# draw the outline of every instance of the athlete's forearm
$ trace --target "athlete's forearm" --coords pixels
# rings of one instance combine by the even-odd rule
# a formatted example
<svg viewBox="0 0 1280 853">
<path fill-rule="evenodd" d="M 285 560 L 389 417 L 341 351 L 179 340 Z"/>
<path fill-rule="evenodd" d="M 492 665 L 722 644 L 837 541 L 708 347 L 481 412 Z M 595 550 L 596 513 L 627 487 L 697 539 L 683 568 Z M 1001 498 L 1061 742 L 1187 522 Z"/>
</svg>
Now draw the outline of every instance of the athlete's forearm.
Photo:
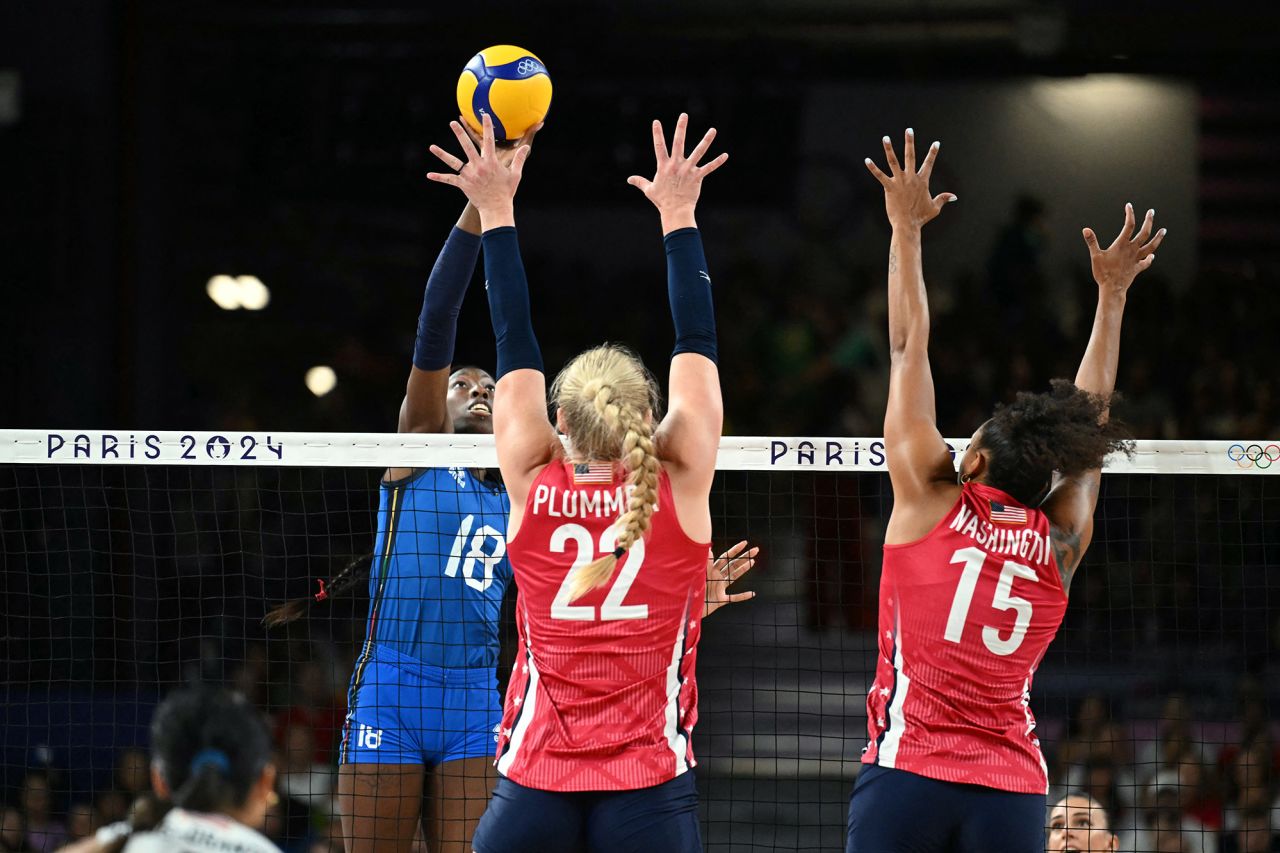
<svg viewBox="0 0 1280 853">
<path fill-rule="evenodd" d="M 479 213 L 474 206 L 468 201 L 456 224 L 457 228 L 467 233 L 479 237 L 482 233 L 481 219 Z"/>
<path fill-rule="evenodd" d="M 467 288 L 474 271 L 480 248 L 479 229 L 473 232 L 463 229 L 460 224 L 468 217 L 465 211 L 459 225 L 453 229 L 443 246 L 429 277 L 418 322 L 413 359 L 414 366 L 423 371 L 441 370 L 450 366 L 453 358 L 458 314 Z"/>
<path fill-rule="evenodd" d="M 927 349 L 929 330 L 928 302 L 922 268 L 921 233 L 920 226 L 904 226 L 893 227 L 888 264 L 888 309 L 889 341 L 891 354 L 901 353 L 911 349 Z"/>
<path fill-rule="evenodd" d="M 1117 371 L 1123 313 L 1125 305 L 1125 295 L 1101 288 L 1090 339 L 1075 379 L 1076 386 L 1093 394 L 1110 395 L 1114 390 Z"/>
<path fill-rule="evenodd" d="M 483 237 L 488 297 L 497 350 L 497 380 L 513 370 L 526 369 L 543 370 L 542 356 L 532 326 L 527 280 L 520 255 L 516 230 L 512 225 L 485 230 Z"/>
<path fill-rule="evenodd" d="M 714 363 L 718 362 L 717 334 L 710 277 L 699 232 L 695 227 L 684 227 L 665 234 L 664 243 L 667 260 L 669 301 L 676 337 L 673 356 L 682 353 L 695 353 L 703 355 Z"/>
</svg>

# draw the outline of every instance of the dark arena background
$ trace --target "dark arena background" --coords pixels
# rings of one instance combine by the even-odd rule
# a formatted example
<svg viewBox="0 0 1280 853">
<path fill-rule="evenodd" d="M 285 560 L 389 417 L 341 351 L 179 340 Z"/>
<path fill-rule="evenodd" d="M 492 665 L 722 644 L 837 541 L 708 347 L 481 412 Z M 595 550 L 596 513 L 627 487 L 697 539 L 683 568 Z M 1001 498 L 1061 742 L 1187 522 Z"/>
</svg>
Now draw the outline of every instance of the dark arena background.
<svg viewBox="0 0 1280 853">
<path fill-rule="evenodd" d="M 0 850 L 53 850 L 117 819 L 150 787 L 148 726 L 157 703 L 182 684 L 221 684 L 242 692 L 269 719 L 280 777 L 265 831 L 284 851 L 341 851 L 335 790 L 348 683 L 366 634 L 367 585 L 285 629 L 264 630 L 262 615 L 373 548 L 380 473 L 389 465 L 450 465 L 483 458 L 485 448 L 394 437 L 426 275 L 463 202 L 456 190 L 427 183 L 431 143 L 451 146 L 457 74 L 479 48 L 510 42 L 537 52 L 553 77 L 555 97 L 518 192 L 517 215 L 534 316 L 549 371 L 598 341 L 625 341 L 662 375 L 672 342 L 658 220 L 626 177 L 653 172 L 649 122 L 687 112 L 697 134 L 713 123 L 731 160 L 706 183 L 698 212 L 716 288 L 727 435 L 711 500 L 717 551 L 747 537 L 763 554 L 739 586 L 759 595 L 707 618 L 699 653 L 700 720 L 694 734 L 703 844 L 710 851 L 843 850 L 848 801 L 866 739 L 865 695 L 874 673 L 880 549 L 891 500 L 880 441 L 888 377 L 883 193 L 861 162 L 907 126 L 944 144 L 933 186 L 960 196 L 925 236 L 939 428 L 965 440 L 996 404 L 1073 372 L 1088 337 L 1095 295 L 1080 227 L 1114 235 L 1126 201 L 1155 210 L 1170 236 L 1130 293 L 1117 387 L 1139 454 L 1105 474 L 1094 542 L 1074 582 L 1066 620 L 1037 673 L 1031 700 L 1055 795 L 1085 789 L 1109 809 L 1122 851 L 1280 851 L 1280 479 L 1280 312 L 1280 89 L 1273 81 L 1280 22 L 1269 4 L 835 0 L 567 3 L 99 2 L 0 3 Z M 485 291 L 473 284 L 460 313 L 456 364 L 495 364 Z"/>
</svg>

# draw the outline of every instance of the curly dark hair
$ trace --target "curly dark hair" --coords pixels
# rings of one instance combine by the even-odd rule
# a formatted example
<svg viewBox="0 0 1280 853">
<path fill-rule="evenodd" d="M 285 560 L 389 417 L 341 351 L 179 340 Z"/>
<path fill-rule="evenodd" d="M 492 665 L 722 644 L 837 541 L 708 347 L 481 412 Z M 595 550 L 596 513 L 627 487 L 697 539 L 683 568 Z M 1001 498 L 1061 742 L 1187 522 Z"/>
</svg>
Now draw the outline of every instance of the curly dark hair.
<svg viewBox="0 0 1280 853">
<path fill-rule="evenodd" d="M 1118 450 L 1132 456 L 1133 444 L 1124 425 L 1114 420 L 1103 420 L 1103 415 L 1117 396 L 1093 394 L 1078 388 L 1067 379 L 1054 379 L 1047 393 L 1019 392 L 1012 403 L 998 406 L 993 416 L 983 427 L 981 443 L 988 456 L 987 482 L 1028 506 L 1042 501 L 1055 472 L 1068 476 L 1101 467 L 1105 456 Z"/>
</svg>

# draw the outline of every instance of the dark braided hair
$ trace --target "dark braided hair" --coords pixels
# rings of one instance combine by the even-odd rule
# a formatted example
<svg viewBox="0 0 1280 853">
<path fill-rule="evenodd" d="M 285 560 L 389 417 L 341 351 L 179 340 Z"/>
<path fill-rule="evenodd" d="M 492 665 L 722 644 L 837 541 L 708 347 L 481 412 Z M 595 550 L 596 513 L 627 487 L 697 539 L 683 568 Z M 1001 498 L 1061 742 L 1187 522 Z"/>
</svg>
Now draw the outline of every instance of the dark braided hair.
<svg viewBox="0 0 1280 853">
<path fill-rule="evenodd" d="M 156 711 L 151 728 L 151 744 L 155 763 L 171 792 L 168 801 L 146 794 L 132 806 L 128 832 L 105 847 L 103 853 L 119 853 L 134 833 L 155 829 L 174 806 L 199 812 L 224 813 L 243 806 L 270 758 L 272 743 L 263 715 L 242 697 L 225 689 L 202 686 L 177 690 L 164 700 Z"/>
<path fill-rule="evenodd" d="M 373 554 L 369 553 L 356 558 L 347 563 L 340 572 L 327 581 L 319 580 L 319 591 L 312 595 L 294 599 L 276 606 L 267 612 L 262 622 L 268 629 L 291 623 L 301 617 L 315 604 L 343 594 L 356 586 L 363 578 L 373 559 Z"/>
<path fill-rule="evenodd" d="M 1103 417 L 1116 396 L 1093 394 L 1078 388 L 1066 379 L 1054 379 L 1048 393 L 1019 392 L 1013 403 L 1000 405 L 982 430 L 981 447 L 987 454 L 988 471 L 985 481 L 1030 507 L 1043 501 L 1055 472 L 1069 476 L 1100 467 L 1107 454 L 1118 450 L 1132 456 L 1133 444 L 1124 425 Z"/>
</svg>

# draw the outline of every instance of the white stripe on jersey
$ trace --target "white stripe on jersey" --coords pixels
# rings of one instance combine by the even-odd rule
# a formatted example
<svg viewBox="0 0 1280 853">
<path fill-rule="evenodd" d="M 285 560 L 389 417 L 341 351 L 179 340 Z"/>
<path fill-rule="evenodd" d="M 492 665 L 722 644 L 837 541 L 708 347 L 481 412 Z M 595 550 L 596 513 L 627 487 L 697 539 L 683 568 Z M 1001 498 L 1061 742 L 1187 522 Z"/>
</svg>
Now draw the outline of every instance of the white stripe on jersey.
<svg viewBox="0 0 1280 853">
<path fill-rule="evenodd" d="M 905 674 L 902 647 L 902 633 L 899 625 L 895 625 L 896 635 L 894 639 L 895 651 L 893 664 L 895 672 L 895 681 L 894 694 L 888 709 L 888 728 L 879 747 L 877 762 L 879 766 L 891 768 L 895 767 L 897 754 L 905 726 L 903 711 L 910 686 L 910 678 Z"/>
<path fill-rule="evenodd" d="M 675 758 L 675 775 L 679 776 L 687 770 L 687 739 L 678 726 L 680 697 L 682 690 L 679 674 L 686 628 L 689 614 L 687 607 L 681 619 L 680 628 L 673 649 L 672 662 L 668 668 L 666 681 L 667 699 L 664 730 L 668 745 Z"/>
<path fill-rule="evenodd" d="M 508 748 L 497 764 L 497 770 L 506 775 L 514 762 L 519 748 L 536 712 L 536 699 L 539 674 L 530 650 L 526 648 L 525 665 L 528 669 L 528 680 L 523 698 L 524 703 L 513 731 L 509 736 Z M 529 630 L 526 625 L 526 637 Z"/>
<path fill-rule="evenodd" d="M 1047 765 L 1040 744 L 1039 739 L 1033 736 L 1033 732 L 1036 726 L 1030 707 L 1030 697 L 1031 683 L 1035 670 L 1033 667 L 1024 683 L 1022 703 L 1027 723 L 1026 736 L 1031 739 L 1037 755 L 1039 763 L 1046 780 L 1046 796 L 1048 792 L 1048 783 L 1049 775 Z"/>
</svg>

